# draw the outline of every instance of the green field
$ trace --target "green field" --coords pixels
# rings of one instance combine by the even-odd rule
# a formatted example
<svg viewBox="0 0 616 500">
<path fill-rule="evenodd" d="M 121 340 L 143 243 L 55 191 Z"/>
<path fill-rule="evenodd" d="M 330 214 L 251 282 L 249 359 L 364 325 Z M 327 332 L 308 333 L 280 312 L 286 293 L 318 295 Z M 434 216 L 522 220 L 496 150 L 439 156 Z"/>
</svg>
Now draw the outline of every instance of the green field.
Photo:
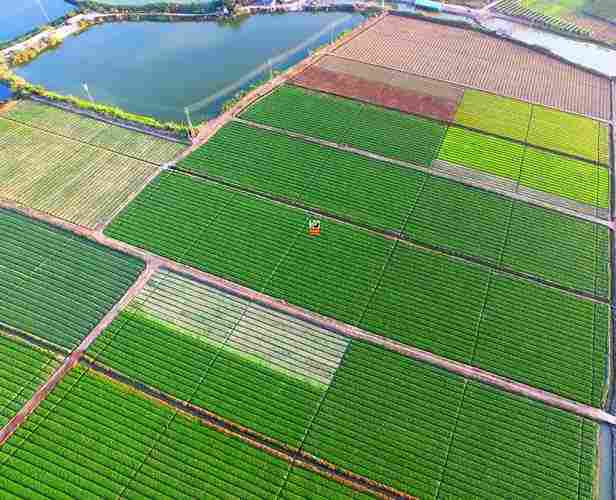
<svg viewBox="0 0 616 500">
<path fill-rule="evenodd" d="M 50 214 L 77 224 L 93 228 L 99 223 L 107 221 L 158 171 L 157 167 L 140 160 L 57 135 L 43 130 L 0 118 L 0 196 L 17 202 L 22 205 Z M 93 120 L 82 119 L 88 122 L 99 123 Z"/>
<path fill-rule="evenodd" d="M 51 106 L 28 100 L 23 100 L 1 116 L 32 127 L 63 136 L 95 146 L 107 149 L 111 151 L 154 163 L 162 164 L 172 159 L 188 146 L 135 131 L 116 126 Z"/>
<path fill-rule="evenodd" d="M 562 156 L 558 154 L 542 151 L 528 146 L 525 156 L 519 181 L 520 185 L 548 193 L 585 204 L 607 209 L 609 205 L 609 173 L 607 169 L 596 165 Z"/>
<path fill-rule="evenodd" d="M 578 491 L 592 494 L 593 460 L 596 444 L 596 425 L 564 412 L 472 382 L 377 347 L 353 341 L 305 441 L 306 450 L 344 467 L 424 499 L 447 498 L 534 498 L 539 491 L 546 498 L 578 498 Z"/>
<path fill-rule="evenodd" d="M 36 390 L 59 364 L 58 360 L 46 351 L 32 346 L 15 338 L 8 338 L 0 329 L 0 372 L 2 376 L 0 380 L 0 430 L 11 419 L 32 396 Z"/>
<path fill-rule="evenodd" d="M 348 341 L 331 333 L 165 271 L 158 274 L 137 299 L 132 302 L 97 340 L 88 353 L 95 360 L 118 371 L 136 381 L 149 385 L 183 400 L 192 402 L 242 425 L 297 447 L 344 353 Z"/>
<path fill-rule="evenodd" d="M 549 297 L 535 291 L 544 289 L 528 282 L 491 274 L 488 269 L 398 243 L 393 251 L 393 242 L 365 231 L 326 220 L 322 221 L 321 235 L 316 238 L 307 236 L 306 214 L 274 203 L 225 190 L 211 183 L 171 173 L 158 177 L 106 230 L 106 234 L 158 253 L 173 253 L 179 261 L 311 310 L 456 360 L 472 362 L 481 319 L 487 295 L 489 303 L 494 293 L 488 283 L 502 280 L 510 286 L 527 288 L 534 308 L 547 310 L 535 320 L 535 327 L 551 332 L 541 336 L 536 351 L 521 354 L 512 363 L 520 368 L 520 376 L 526 380 L 526 368 L 547 352 L 557 351 L 561 366 L 567 365 L 569 358 L 585 363 L 586 369 L 578 374 L 582 384 L 594 383 L 602 387 L 604 382 L 601 374 L 592 374 L 592 319 L 587 317 L 584 307 L 593 303 L 552 290 Z M 554 248 L 542 249 L 546 243 L 535 243 L 537 253 L 547 256 L 541 274 L 547 279 L 575 279 L 575 272 L 557 271 L 569 256 L 586 251 L 604 265 L 607 261 L 603 248 L 595 254 L 595 234 L 590 225 L 571 241 L 561 233 L 551 244 L 564 240 L 569 247 L 578 243 L 586 249 L 572 250 L 553 262 L 548 261 Z M 559 329 L 555 329 L 552 315 L 568 319 L 572 335 L 591 349 L 575 353 L 566 348 L 568 340 Z M 558 386 L 558 374 L 538 375 L 531 383 L 541 386 L 553 384 L 569 395 L 568 385 Z M 517 333 L 494 326 L 490 335 L 506 342 Z M 591 395 L 585 386 L 576 391 L 575 398 L 586 403 Z M 525 265 L 525 259 L 513 260 L 514 250 L 506 254 L 512 266 Z M 510 310 L 503 305 L 496 313 L 499 319 L 508 317 Z M 204 203 L 196 213 L 194 200 L 208 200 L 209 207 Z M 516 318 L 525 323 L 527 314 L 523 309 Z M 181 198 L 174 195 L 179 185 L 183 186 Z M 258 220 L 251 214 L 267 214 Z M 607 276 L 598 270 L 596 276 Z M 512 367 L 511 378 L 517 378 Z M 473 203 L 473 195 L 466 202 Z"/>
<path fill-rule="evenodd" d="M 0 450 L 0 489 L 3 498 L 25 498 L 36 500 L 47 498 L 79 498 L 84 500 L 106 498 L 169 498 L 178 499 L 212 498 L 273 499 L 288 489 L 286 475 L 295 471 L 288 463 L 205 426 L 176 412 L 168 407 L 153 403 L 124 387 L 77 368 L 65 378 Z M 336 483 L 331 485 L 338 498 L 361 498 L 352 490 Z M 311 473 L 297 472 L 305 481 L 327 487 L 328 479 L 305 477 Z M 297 482 L 290 483 L 291 491 L 295 491 Z"/>
<path fill-rule="evenodd" d="M 456 127 L 450 126 L 445 135 L 442 147 L 438 155 L 438 159 L 484 172 L 516 181 L 519 177 L 524 154 L 525 146 L 503 139 Z"/>
<path fill-rule="evenodd" d="M 243 119 L 288 130 L 341 144 L 345 144 L 390 158 L 398 159 L 428 167 L 437 154 L 446 127 L 436 121 L 342 98 L 327 95 L 291 86 L 283 86 L 254 105 L 241 115 Z"/>
<path fill-rule="evenodd" d="M 81 341 L 134 282 L 143 267 L 142 262 L 68 233 L 50 227 L 7 210 L 0 210 L 0 233 L 4 239 L 0 251 L 0 279 L 6 291 L 0 304 L 0 321 L 7 326 L 22 330 L 71 350 Z"/>
<path fill-rule="evenodd" d="M 523 271 L 569 288 L 587 292 L 603 298 L 609 298 L 609 289 L 608 285 L 610 273 L 609 266 L 609 231 L 607 227 L 588 223 L 580 219 L 559 214 L 553 211 L 521 203 L 514 203 L 509 230 L 508 243 L 505 247 L 501 263 L 505 268 Z"/>
<path fill-rule="evenodd" d="M 508 138 L 514 139 L 522 142 L 526 141 L 529 121 L 531 117 L 531 104 L 474 90 L 465 90 L 461 103 L 456 113 L 455 122 L 464 126 Z"/>
<path fill-rule="evenodd" d="M 581 27 L 563 18 L 565 16 L 572 13 L 574 9 L 581 6 L 583 0 L 570 0 L 553 2 L 549 2 L 545 0 L 505 0 L 494 7 L 495 11 L 511 16 L 519 17 L 548 28 L 557 31 L 579 35 L 590 36 L 591 29 Z"/>
<path fill-rule="evenodd" d="M 555 110 L 538 106 L 534 106 L 528 133 L 527 143 L 537 146 L 573 155 L 594 162 L 599 161 L 598 152 L 599 152 L 598 141 L 601 131 L 599 122 L 585 117 L 565 113 Z"/>
<path fill-rule="evenodd" d="M 215 178 L 240 187 L 265 193 L 311 208 L 319 209 L 357 223 L 383 229 L 400 231 L 425 179 L 425 174 L 406 168 L 388 164 L 350 153 L 343 152 L 291 138 L 285 135 L 254 128 L 238 123 L 232 123 L 226 126 L 204 145 L 179 164 L 178 169 Z"/>
</svg>

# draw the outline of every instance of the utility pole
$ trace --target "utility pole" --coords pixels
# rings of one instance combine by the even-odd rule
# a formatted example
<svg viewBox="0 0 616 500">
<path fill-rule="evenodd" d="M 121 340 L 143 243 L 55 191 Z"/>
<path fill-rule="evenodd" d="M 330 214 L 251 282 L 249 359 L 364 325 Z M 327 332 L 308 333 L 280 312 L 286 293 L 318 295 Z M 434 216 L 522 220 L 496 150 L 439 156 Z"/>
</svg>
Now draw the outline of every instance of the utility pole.
<svg viewBox="0 0 616 500">
<path fill-rule="evenodd" d="M 47 20 L 47 23 L 51 23 L 51 19 L 50 19 L 41 2 L 41 0 L 37 0 L 37 1 L 42 12 L 44 16 Z"/>
<path fill-rule="evenodd" d="M 89 88 L 87 84 L 88 83 L 82 83 L 83 87 L 88 97 L 92 104 L 94 104 L 94 100 L 91 94 L 90 93 Z"/>
<path fill-rule="evenodd" d="M 188 125 L 189 123 L 190 130 L 194 130 L 192 129 L 194 128 L 191 120 L 189 111 L 188 107 L 185 107 L 184 109 L 187 119 Z"/>
</svg>

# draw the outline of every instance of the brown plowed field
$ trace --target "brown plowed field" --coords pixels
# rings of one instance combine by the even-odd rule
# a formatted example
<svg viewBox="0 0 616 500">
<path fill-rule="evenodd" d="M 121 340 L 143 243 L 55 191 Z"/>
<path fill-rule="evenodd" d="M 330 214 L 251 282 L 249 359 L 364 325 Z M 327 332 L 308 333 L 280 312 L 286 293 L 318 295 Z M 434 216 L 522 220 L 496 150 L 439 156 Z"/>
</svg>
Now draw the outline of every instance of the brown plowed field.
<svg viewBox="0 0 616 500">
<path fill-rule="evenodd" d="M 595 75 L 518 45 L 469 30 L 451 27 L 418 20 L 393 16 L 388 16 L 335 51 L 335 55 L 364 63 L 386 67 L 409 73 L 471 87 L 568 111 L 609 120 L 609 79 Z"/>
<path fill-rule="evenodd" d="M 411 76 L 399 82 L 405 87 L 388 84 L 382 81 L 384 75 L 365 75 L 369 78 L 364 78 L 344 72 L 340 72 L 323 69 L 320 65 L 311 67 L 296 77 L 292 82 L 296 85 L 366 102 L 446 121 L 452 121 L 463 92 L 452 86 L 448 96 L 444 96 L 439 81 L 435 89 L 436 95 L 432 95 L 431 86 L 426 79 Z"/>
</svg>

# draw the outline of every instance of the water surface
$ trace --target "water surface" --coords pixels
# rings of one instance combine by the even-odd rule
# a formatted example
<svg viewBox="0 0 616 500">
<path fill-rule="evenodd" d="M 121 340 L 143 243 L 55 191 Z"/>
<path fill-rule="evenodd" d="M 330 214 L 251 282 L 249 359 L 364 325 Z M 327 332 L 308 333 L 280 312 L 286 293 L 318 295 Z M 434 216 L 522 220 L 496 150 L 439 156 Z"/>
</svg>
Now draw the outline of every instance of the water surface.
<svg viewBox="0 0 616 500">
<path fill-rule="evenodd" d="M 570 61 L 610 76 L 616 76 L 616 50 L 611 49 L 591 43 L 579 41 L 541 30 L 535 29 L 521 24 L 499 19 L 492 19 L 482 22 L 482 26 L 492 30 L 505 33 L 512 38 L 531 44 L 541 46 Z"/>
<path fill-rule="evenodd" d="M 220 25 L 209 22 L 155 23 L 115 23 L 96 26 L 80 35 L 67 38 L 59 48 L 45 53 L 28 65 L 17 68 L 16 73 L 30 81 L 60 93 L 85 97 L 83 83 L 87 83 L 94 100 L 119 106 L 131 112 L 148 115 L 164 120 L 185 120 L 184 108 L 189 106 L 193 122 L 202 120 L 219 112 L 222 103 L 238 91 L 231 85 L 241 79 L 242 88 L 270 74 L 267 61 L 273 59 L 272 70 L 285 69 L 305 57 L 310 50 L 327 42 L 339 32 L 353 27 L 364 19 L 360 14 L 332 13 L 294 13 L 281 15 L 255 15 L 236 25 Z M 299 46 L 301 50 L 288 54 L 289 50 Z"/>
<path fill-rule="evenodd" d="M 11 40 L 32 30 L 35 28 L 48 23 L 47 17 L 45 16 L 44 12 L 53 20 L 64 15 L 68 12 L 76 8 L 63 0 L 20 0 L 5 0 L 0 3 L 0 43 Z"/>
</svg>

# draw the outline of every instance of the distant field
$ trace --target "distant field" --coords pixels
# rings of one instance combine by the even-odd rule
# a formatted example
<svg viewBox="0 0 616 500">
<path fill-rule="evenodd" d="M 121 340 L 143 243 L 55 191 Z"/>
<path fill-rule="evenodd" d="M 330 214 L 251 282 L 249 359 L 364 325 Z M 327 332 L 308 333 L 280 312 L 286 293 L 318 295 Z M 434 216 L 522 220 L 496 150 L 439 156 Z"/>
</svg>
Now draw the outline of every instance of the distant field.
<svg viewBox="0 0 616 500">
<path fill-rule="evenodd" d="M 142 133 L 111 125 L 64 110 L 32 101 L 26 100 L 19 102 L 15 107 L 0 115 L 27 125 L 45 130 L 52 133 L 61 135 L 118 153 L 153 163 L 162 164 L 172 159 L 187 146 L 174 142 L 161 139 Z"/>
<path fill-rule="evenodd" d="M 297 305 L 386 336 L 460 361 L 473 362 L 474 348 L 479 330 L 488 332 L 476 349 L 498 348 L 514 341 L 538 342 L 534 349 L 496 356 L 497 372 L 584 402 L 591 402 L 593 386 L 603 388 L 603 373 L 593 369 L 593 360 L 602 357 L 608 342 L 601 342 L 589 350 L 595 321 L 593 303 L 561 292 L 492 273 L 487 269 L 397 243 L 363 231 L 329 221 L 322 221 L 321 237 L 313 238 L 307 235 L 307 213 L 227 190 L 214 184 L 171 173 L 160 177 L 143 191 L 105 231 L 107 235 L 167 256 Z M 510 316 L 516 301 L 508 302 L 493 289 L 500 282 L 508 294 L 522 290 L 522 297 L 528 297 L 529 305 Z M 577 279 L 566 271 L 564 260 L 546 264 L 546 277 L 565 276 L 567 280 Z M 606 256 L 593 253 L 595 243 L 593 230 L 579 238 L 599 263 Z M 494 321 L 488 323 L 482 313 L 487 296 L 487 304 L 495 303 Z M 572 366 L 579 363 L 579 368 L 569 377 L 555 370 L 555 366 Z M 519 329 L 507 327 L 515 319 L 530 329 L 523 336 Z M 602 316 L 607 313 L 607 306 L 596 305 Z M 585 348 L 570 350 L 572 340 Z M 535 317 L 530 314 L 532 307 L 543 313 Z M 195 200 L 207 200 L 209 205 L 197 205 Z M 545 365 L 542 371 L 531 371 L 536 365 Z M 571 248 L 567 256 L 583 250 Z M 540 243 L 535 250 L 544 255 Z M 574 247 L 575 239 L 565 245 Z M 594 261 L 590 259 L 588 264 L 592 270 Z"/>
<path fill-rule="evenodd" d="M 388 157 L 428 166 L 436 156 L 446 127 L 435 121 L 371 105 L 301 89 L 297 87 L 283 86 L 264 99 L 258 102 L 240 116 L 244 119 L 296 132 L 341 144 L 345 144 Z"/>
<path fill-rule="evenodd" d="M 155 276 L 146 288 L 112 324 L 87 353 L 97 360 L 138 381 L 157 388 L 184 400 L 191 401 L 222 416 L 294 446 L 299 446 L 306 429 L 344 354 L 348 340 L 299 320 L 275 312 L 168 272 L 161 272 Z"/>
<path fill-rule="evenodd" d="M 191 5 L 208 5 L 216 3 L 216 1 L 208 0 L 97 0 L 97 3 L 120 7 L 125 6 L 139 6 L 168 4 Z M 88 0 L 76 0 L 80 3 L 87 1 Z"/>
<path fill-rule="evenodd" d="M 0 371 L 2 375 L 0 379 L 0 429 L 4 426 L 21 408 L 32 396 L 39 386 L 43 384 L 52 371 L 59 365 L 59 361 L 55 359 L 51 353 L 34 347 L 14 338 L 5 336 L 0 327 Z"/>
<path fill-rule="evenodd" d="M 285 498 L 294 499 L 293 495 L 305 489 L 331 491 L 334 499 L 370 498 L 313 473 L 297 470 L 286 462 L 175 412 L 169 407 L 154 403 L 122 386 L 76 367 L 65 378 L 0 450 L 0 490 L 5 498 L 43 498 L 74 497 L 86 499 L 119 497 L 126 498 L 159 498 L 192 499 L 206 496 L 211 498 L 274 499 L 280 494 Z M 291 480 L 286 481 L 287 474 L 291 474 Z"/>
<path fill-rule="evenodd" d="M 0 249 L 0 281 L 6 289 L 0 307 L 0 321 L 7 326 L 20 329 L 68 349 L 74 348 L 90 331 L 131 285 L 143 267 L 143 263 L 119 253 L 9 211 L 0 209 L 0 233 L 3 237 L 3 243 Z"/>
</svg>

